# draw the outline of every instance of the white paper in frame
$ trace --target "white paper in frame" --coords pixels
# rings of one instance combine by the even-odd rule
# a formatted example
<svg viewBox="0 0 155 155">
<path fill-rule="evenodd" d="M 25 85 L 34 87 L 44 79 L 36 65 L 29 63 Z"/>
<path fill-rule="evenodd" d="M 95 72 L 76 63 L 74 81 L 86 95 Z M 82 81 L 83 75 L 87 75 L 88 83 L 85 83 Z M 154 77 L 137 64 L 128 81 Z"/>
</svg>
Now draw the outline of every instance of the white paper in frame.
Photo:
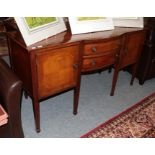
<svg viewBox="0 0 155 155">
<path fill-rule="evenodd" d="M 66 30 L 66 28 L 65 24 L 63 20 L 63 18 L 53 17 L 27 17 L 30 18 L 36 18 L 35 21 L 38 24 L 31 26 L 26 19 L 26 17 L 15 17 L 15 20 L 17 24 L 25 42 L 27 46 L 29 46 L 35 43 L 48 38 L 49 37 L 57 34 Z M 46 22 L 44 21 L 40 22 L 38 21 L 43 19 L 44 18 L 51 18 L 55 19 L 48 22 Z"/>
<path fill-rule="evenodd" d="M 72 33 L 73 34 L 87 33 L 90 32 L 101 31 L 114 29 L 114 27 L 113 23 L 112 18 L 102 17 L 69 17 L 69 21 Z"/>
<path fill-rule="evenodd" d="M 117 18 L 113 18 L 114 24 L 114 26 L 123 27 L 136 27 L 143 28 L 144 26 L 144 24 L 143 17 L 121 17 Z"/>
</svg>

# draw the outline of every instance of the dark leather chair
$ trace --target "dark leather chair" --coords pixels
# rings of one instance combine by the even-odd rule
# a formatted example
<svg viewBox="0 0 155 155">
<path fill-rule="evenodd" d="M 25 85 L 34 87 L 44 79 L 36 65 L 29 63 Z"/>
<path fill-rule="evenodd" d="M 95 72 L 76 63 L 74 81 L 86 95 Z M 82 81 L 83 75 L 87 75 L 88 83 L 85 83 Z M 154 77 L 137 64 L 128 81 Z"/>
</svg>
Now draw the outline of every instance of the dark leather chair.
<svg viewBox="0 0 155 155">
<path fill-rule="evenodd" d="M 21 97 L 22 83 L 19 79 L 13 72 L 7 64 L 1 57 L 0 60 L 0 103 L 6 111 L 7 112 L 9 117 L 8 119 L 8 123 L 4 125 L 0 126 L 0 137 L 3 138 L 7 138 L 5 137 L 12 138 L 20 138 L 24 137 L 21 121 Z"/>
</svg>

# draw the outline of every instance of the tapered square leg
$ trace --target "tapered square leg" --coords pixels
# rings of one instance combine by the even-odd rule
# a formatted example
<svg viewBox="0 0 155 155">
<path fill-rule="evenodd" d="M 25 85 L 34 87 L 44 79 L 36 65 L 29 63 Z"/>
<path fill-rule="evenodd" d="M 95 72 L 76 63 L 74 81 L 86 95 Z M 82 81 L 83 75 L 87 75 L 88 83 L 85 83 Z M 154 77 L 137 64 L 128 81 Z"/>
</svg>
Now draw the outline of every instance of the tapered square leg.
<svg viewBox="0 0 155 155">
<path fill-rule="evenodd" d="M 26 91 L 24 91 L 24 95 L 25 99 L 28 99 L 28 95 Z"/>
<path fill-rule="evenodd" d="M 134 79 L 136 75 L 137 67 L 139 65 L 135 64 L 132 66 L 132 77 L 130 83 L 130 85 L 133 85 Z"/>
<path fill-rule="evenodd" d="M 39 134 L 40 130 L 40 108 L 39 101 L 35 101 L 33 98 L 33 107 L 35 122 L 36 132 L 38 132 Z"/>
<path fill-rule="evenodd" d="M 78 106 L 79 98 L 80 90 L 80 86 L 76 87 L 75 86 L 74 93 L 74 101 L 73 105 L 74 103 L 73 108 L 73 113 L 75 116 L 78 112 Z"/>
<path fill-rule="evenodd" d="M 110 91 L 110 96 L 113 96 L 114 94 L 115 89 L 118 77 L 119 70 L 117 69 L 115 69 L 114 72 L 112 84 L 111 93 Z"/>
</svg>

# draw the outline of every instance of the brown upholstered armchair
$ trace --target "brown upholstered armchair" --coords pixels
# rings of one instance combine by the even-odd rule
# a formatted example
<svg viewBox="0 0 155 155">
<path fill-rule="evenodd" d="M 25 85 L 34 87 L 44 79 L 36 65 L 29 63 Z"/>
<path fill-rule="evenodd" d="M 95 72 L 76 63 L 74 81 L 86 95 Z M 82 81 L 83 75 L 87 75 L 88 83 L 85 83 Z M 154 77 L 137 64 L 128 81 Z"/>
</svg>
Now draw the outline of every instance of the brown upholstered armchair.
<svg viewBox="0 0 155 155">
<path fill-rule="evenodd" d="M 24 137 L 21 121 L 21 97 L 22 83 L 19 79 L 13 72 L 9 67 L 4 60 L 0 58 L 0 103 L 8 114 L 9 118 L 8 119 L 8 123 L 4 125 L 0 126 L 0 137 L 2 138 L 6 137 L 13 138 L 20 138 Z"/>
</svg>

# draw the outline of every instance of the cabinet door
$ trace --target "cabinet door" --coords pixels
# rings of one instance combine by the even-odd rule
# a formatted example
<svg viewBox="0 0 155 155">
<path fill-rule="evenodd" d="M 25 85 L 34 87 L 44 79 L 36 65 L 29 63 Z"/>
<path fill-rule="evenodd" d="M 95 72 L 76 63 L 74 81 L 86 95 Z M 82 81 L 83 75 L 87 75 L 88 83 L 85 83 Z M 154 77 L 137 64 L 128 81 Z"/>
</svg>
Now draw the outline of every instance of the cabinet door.
<svg viewBox="0 0 155 155">
<path fill-rule="evenodd" d="M 36 57 L 37 62 L 37 66 L 38 86 L 38 90 L 39 98 L 43 98 L 60 92 L 65 90 L 68 89 L 72 88 L 76 86 L 78 70 L 79 56 L 79 46 L 71 46 L 69 47 L 65 47 L 57 49 L 51 50 L 44 52 L 38 53 Z"/>
<path fill-rule="evenodd" d="M 137 63 L 138 60 L 140 56 L 141 50 L 143 46 L 145 38 L 145 31 L 140 31 L 138 32 L 133 33 L 129 34 L 126 34 L 125 43 L 125 45 L 122 51 L 121 52 L 122 57 L 121 64 L 121 68 L 122 68 L 129 65 L 136 63 Z"/>
</svg>

